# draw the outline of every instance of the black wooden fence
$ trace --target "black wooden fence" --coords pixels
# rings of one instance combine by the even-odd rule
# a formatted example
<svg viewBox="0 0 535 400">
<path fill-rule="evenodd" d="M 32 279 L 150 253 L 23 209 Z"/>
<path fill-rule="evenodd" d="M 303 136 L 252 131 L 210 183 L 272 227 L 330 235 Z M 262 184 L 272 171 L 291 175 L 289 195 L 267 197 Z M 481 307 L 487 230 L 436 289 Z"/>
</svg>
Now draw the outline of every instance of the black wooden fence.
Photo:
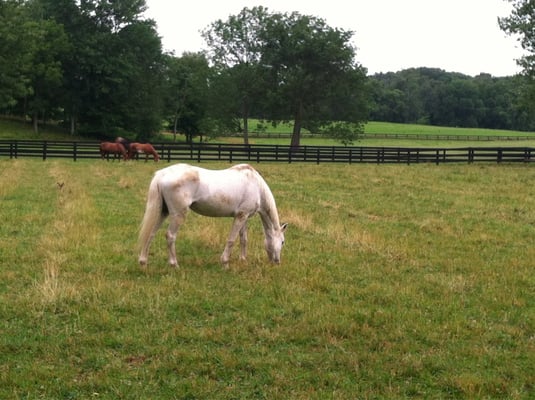
<svg viewBox="0 0 535 400">
<path fill-rule="evenodd" d="M 472 163 L 476 162 L 497 163 L 525 163 L 535 161 L 535 148 L 527 147 L 472 147 L 450 148 L 423 148 L 336 146 L 302 146 L 297 148 L 281 145 L 246 145 L 199 143 L 192 144 L 152 143 L 163 161 L 172 162 L 186 161 L 203 162 L 213 161 L 240 162 L 281 162 L 290 163 L 295 162 L 324 163 L 328 162 L 349 163 L 432 163 L 436 164 L 447 163 Z M 44 160 L 51 158 L 67 158 L 76 161 L 82 159 L 100 159 L 99 142 L 47 141 L 25 140 L 0 140 L 0 158 L 5 157 L 11 158 L 28 157 L 42 158 Z"/>
</svg>

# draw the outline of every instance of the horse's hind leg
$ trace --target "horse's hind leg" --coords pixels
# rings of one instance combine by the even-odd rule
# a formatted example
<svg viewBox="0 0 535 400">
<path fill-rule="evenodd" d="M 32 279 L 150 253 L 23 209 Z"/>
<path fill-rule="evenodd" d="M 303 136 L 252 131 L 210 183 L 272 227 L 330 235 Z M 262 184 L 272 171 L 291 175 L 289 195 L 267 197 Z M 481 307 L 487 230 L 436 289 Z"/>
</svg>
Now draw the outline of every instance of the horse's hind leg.
<svg viewBox="0 0 535 400">
<path fill-rule="evenodd" d="M 239 232 L 240 236 L 240 248 L 241 252 L 240 257 L 241 260 L 246 260 L 247 252 L 247 219 L 246 221 Z"/>
<path fill-rule="evenodd" d="M 176 239 L 179 228 L 184 223 L 187 211 L 178 212 L 169 216 L 169 225 L 168 229 L 166 233 L 166 237 L 168 248 L 169 260 L 169 264 L 173 267 L 178 267 L 178 264 L 176 254 Z"/>
</svg>

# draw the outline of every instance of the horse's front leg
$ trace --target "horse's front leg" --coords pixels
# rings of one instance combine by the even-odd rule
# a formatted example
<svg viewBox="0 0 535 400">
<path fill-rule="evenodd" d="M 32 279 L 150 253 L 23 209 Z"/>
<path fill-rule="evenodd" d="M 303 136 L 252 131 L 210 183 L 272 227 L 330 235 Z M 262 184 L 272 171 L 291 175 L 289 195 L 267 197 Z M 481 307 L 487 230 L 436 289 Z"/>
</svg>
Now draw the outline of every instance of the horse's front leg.
<svg viewBox="0 0 535 400">
<path fill-rule="evenodd" d="M 180 227 L 183 223 L 185 219 L 186 212 L 176 214 L 168 216 L 170 220 L 168 229 L 166 233 L 166 238 L 168 247 L 169 261 L 170 266 L 178 268 L 178 264 L 176 254 L 176 244 L 175 246 L 178 231 Z"/>
<path fill-rule="evenodd" d="M 229 261 L 232 248 L 238 235 L 242 231 L 243 227 L 247 220 L 247 216 L 242 213 L 238 213 L 235 218 L 225 247 L 223 252 L 220 258 L 220 260 L 224 269 L 229 269 Z"/>
</svg>

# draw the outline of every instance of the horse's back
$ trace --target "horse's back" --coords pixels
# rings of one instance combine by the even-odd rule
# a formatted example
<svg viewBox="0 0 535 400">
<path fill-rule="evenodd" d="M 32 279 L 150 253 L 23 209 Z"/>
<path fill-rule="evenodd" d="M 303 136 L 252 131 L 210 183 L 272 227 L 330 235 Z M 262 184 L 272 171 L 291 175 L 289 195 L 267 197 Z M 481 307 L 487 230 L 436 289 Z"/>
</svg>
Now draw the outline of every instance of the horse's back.
<svg viewBox="0 0 535 400">
<path fill-rule="evenodd" d="M 173 198 L 200 214 L 208 216 L 234 216 L 240 212 L 251 214 L 257 211 L 260 204 L 261 193 L 257 179 L 257 173 L 250 165 L 242 164 L 223 170 L 211 170 L 185 164 L 176 164 L 157 171 L 155 178 L 159 180 L 159 184 L 164 192 L 172 193 Z"/>
<path fill-rule="evenodd" d="M 124 146 L 120 143 L 112 142 L 101 142 L 100 145 L 100 149 L 106 151 L 111 151 L 124 152 L 125 150 Z"/>
</svg>

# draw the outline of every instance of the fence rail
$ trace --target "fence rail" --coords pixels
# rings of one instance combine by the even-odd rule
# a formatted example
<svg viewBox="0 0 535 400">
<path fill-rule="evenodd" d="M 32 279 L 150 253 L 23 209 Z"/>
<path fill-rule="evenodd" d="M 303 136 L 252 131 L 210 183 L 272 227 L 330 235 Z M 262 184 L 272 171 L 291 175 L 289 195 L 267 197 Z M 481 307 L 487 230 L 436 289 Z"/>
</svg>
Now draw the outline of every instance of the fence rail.
<svg viewBox="0 0 535 400">
<path fill-rule="evenodd" d="M 527 147 L 473 147 L 451 148 L 411 148 L 389 147 L 302 146 L 298 148 L 281 145 L 248 145 L 197 143 L 193 144 L 153 143 L 162 160 L 169 162 L 188 161 L 202 162 L 215 161 L 242 162 L 278 162 L 341 163 L 432 163 L 436 164 L 447 163 L 472 163 L 476 162 L 497 163 L 525 163 L 535 161 L 535 148 Z M 100 158 L 98 142 L 50 141 L 20 140 L 0 140 L 0 158 L 4 157 L 13 158 L 30 157 L 46 159 L 53 158 L 65 158 L 75 160 Z"/>
<path fill-rule="evenodd" d="M 502 141 L 524 141 L 535 140 L 535 134 L 517 135 L 484 135 L 462 134 L 431 134 L 427 133 L 423 134 L 417 133 L 363 133 L 358 135 L 358 139 L 394 139 L 392 140 L 402 139 L 426 141 L 464 141 L 479 142 Z M 248 133 L 250 138 L 266 138 L 289 139 L 293 136 L 291 132 L 259 132 L 253 131 Z M 306 138 L 319 138 L 328 136 L 320 134 L 301 133 L 301 137 Z M 229 135 L 229 137 L 243 137 L 243 133 L 237 133 L 233 135 Z"/>
<path fill-rule="evenodd" d="M 374 134 L 365 134 L 359 135 L 359 138 L 368 139 L 399 139 L 422 140 L 449 141 L 472 141 L 476 142 L 481 141 L 485 142 L 494 141 L 520 141 L 533 140 L 535 139 L 535 135 L 478 135 L 460 134 L 456 135 L 440 134 L 429 134 L 383 133 L 376 133 Z"/>
</svg>

